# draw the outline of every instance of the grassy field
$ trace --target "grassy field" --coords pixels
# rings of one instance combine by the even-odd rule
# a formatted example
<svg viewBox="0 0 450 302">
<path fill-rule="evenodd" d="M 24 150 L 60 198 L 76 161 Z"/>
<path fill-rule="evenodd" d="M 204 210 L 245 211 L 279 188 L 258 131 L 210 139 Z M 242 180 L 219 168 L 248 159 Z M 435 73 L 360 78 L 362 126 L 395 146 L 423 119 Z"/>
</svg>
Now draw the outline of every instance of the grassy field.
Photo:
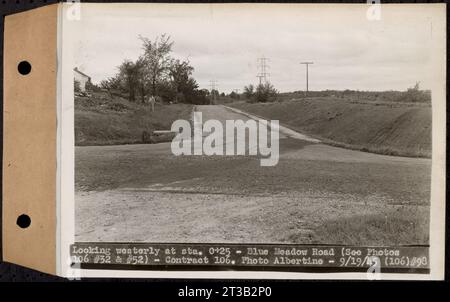
<svg viewBox="0 0 450 302">
<path fill-rule="evenodd" d="M 192 105 L 182 104 L 155 104 L 155 112 L 152 112 L 150 106 L 130 102 L 123 98 L 116 96 L 112 99 L 108 94 L 101 92 L 93 93 L 91 97 L 75 97 L 75 145 L 107 145 L 124 144 L 143 143 L 143 132 L 151 133 L 155 130 L 169 130 L 173 121 L 177 119 L 189 119 L 192 109 Z"/>
<path fill-rule="evenodd" d="M 265 118 L 279 120 L 283 124 L 293 129 L 320 139 L 325 143 L 343 147 L 382 154 L 391 155 L 421 157 L 431 157 L 431 106 L 427 104 L 420 104 L 393 102 L 368 102 L 348 101 L 341 99 L 329 97 L 312 98 L 291 100 L 271 103 L 256 103 L 238 102 L 228 105 Z"/>
</svg>

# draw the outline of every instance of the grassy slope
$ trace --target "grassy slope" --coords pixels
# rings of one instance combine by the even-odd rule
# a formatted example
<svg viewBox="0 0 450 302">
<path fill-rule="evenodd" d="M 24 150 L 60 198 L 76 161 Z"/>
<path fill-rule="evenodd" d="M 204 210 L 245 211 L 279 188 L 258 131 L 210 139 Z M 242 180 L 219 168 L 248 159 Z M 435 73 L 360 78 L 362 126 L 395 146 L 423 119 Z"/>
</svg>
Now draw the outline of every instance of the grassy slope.
<svg viewBox="0 0 450 302">
<path fill-rule="evenodd" d="M 185 104 L 178 104 L 164 105 L 156 104 L 155 109 L 152 113 L 149 106 L 129 102 L 121 97 L 115 97 L 113 101 L 106 93 L 94 93 L 92 97 L 75 98 L 75 140 L 76 145 L 107 145 L 120 144 L 141 143 L 143 130 L 151 133 L 154 130 L 169 130 L 173 121 L 177 119 L 189 119 L 191 114 L 192 106 Z"/>
<path fill-rule="evenodd" d="M 368 103 L 344 101 L 340 99 L 326 98 L 315 98 L 304 100 L 291 100 L 278 103 L 259 103 L 255 104 L 242 102 L 231 104 L 231 106 L 268 119 L 274 119 L 291 128 L 321 139 L 326 143 L 360 150 L 392 155 L 413 156 L 427 157 L 431 156 L 431 107 L 423 104 L 416 105 L 412 104 L 390 103 Z"/>
</svg>

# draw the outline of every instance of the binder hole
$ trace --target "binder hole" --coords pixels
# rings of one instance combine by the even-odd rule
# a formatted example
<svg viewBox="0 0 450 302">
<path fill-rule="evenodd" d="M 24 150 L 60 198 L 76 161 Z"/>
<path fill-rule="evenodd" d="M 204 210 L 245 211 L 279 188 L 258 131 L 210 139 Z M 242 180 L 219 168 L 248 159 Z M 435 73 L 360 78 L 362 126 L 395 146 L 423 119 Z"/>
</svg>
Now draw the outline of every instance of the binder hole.
<svg viewBox="0 0 450 302">
<path fill-rule="evenodd" d="M 31 71 L 31 65 L 30 63 L 26 61 L 23 61 L 18 64 L 18 70 L 20 74 L 25 75 L 29 74 Z"/>
<path fill-rule="evenodd" d="M 30 226 L 31 222 L 31 220 L 29 216 L 25 214 L 22 214 L 17 218 L 17 222 L 16 222 L 19 227 L 24 228 L 28 228 Z"/>
</svg>

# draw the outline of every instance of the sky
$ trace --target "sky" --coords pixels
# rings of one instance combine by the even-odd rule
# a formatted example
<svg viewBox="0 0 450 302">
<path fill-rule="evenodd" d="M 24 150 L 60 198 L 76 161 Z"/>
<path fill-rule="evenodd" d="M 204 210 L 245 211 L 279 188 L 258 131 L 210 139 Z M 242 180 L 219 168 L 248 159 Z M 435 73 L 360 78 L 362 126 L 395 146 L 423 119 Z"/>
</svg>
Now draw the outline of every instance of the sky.
<svg viewBox="0 0 450 302">
<path fill-rule="evenodd" d="M 279 92 L 304 90 L 306 85 L 306 73 L 301 61 L 312 61 L 309 70 L 309 90 L 337 89 L 374 90 L 404 90 L 420 81 L 422 89 L 428 89 L 434 73 L 431 67 L 434 11 L 431 6 L 381 6 L 381 20 L 371 22 L 366 16 L 368 5 L 279 5 L 275 4 L 261 5 L 230 5 L 198 4 L 194 5 L 166 4 L 83 4 L 80 14 L 81 20 L 76 22 L 73 32 L 63 32 L 75 36 L 75 64 L 80 70 L 89 75 L 94 83 L 115 75 L 119 64 L 125 59 L 136 60 L 142 52 L 142 44 L 139 35 L 152 39 L 164 33 L 168 34 L 174 42 L 173 57 L 184 60 L 188 59 L 194 68 L 193 75 L 201 88 L 209 88 L 210 80 L 217 80 L 219 91 L 228 93 L 236 89 L 242 92 L 245 85 L 258 83 L 257 75 L 258 71 L 257 58 L 268 57 L 269 80 Z"/>
</svg>

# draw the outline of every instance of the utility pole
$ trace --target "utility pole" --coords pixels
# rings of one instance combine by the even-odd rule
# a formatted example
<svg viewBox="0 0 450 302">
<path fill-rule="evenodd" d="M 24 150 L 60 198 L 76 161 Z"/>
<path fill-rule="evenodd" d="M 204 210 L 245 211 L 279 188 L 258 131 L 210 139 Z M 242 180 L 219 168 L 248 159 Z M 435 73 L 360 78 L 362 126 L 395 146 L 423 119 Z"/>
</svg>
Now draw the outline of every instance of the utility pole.
<svg viewBox="0 0 450 302">
<path fill-rule="evenodd" d="M 309 90 L 309 65 L 314 63 L 312 62 L 300 62 L 300 64 L 302 64 L 306 65 L 306 89 L 305 96 L 306 96 Z"/>
<path fill-rule="evenodd" d="M 215 80 L 210 80 L 210 84 L 211 94 L 210 104 L 214 104 L 215 96 L 215 94 L 214 94 L 217 88 L 216 87 L 218 86 L 217 82 L 219 81 Z"/>
<path fill-rule="evenodd" d="M 259 78 L 259 85 L 267 83 L 267 78 L 269 75 L 269 73 L 267 73 L 267 69 L 270 67 L 267 65 L 267 61 L 270 59 L 263 57 L 257 59 L 258 71 L 257 78 Z"/>
</svg>

